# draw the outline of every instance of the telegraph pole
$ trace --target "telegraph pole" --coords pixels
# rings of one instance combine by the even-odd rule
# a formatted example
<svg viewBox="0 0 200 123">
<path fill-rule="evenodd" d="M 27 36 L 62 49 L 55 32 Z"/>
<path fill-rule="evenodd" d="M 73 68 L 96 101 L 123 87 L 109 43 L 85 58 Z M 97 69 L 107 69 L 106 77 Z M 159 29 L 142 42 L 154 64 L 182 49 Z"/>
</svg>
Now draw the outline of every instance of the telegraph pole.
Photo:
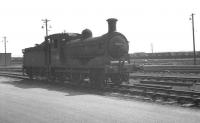
<svg viewBox="0 0 200 123">
<path fill-rule="evenodd" d="M 151 51 L 153 54 L 153 43 L 151 43 Z"/>
<path fill-rule="evenodd" d="M 48 45 L 48 50 L 49 58 L 48 62 L 49 60 L 48 65 L 49 67 L 51 64 L 51 41 L 46 38 L 45 37 L 45 39 Z M 48 27 L 48 22 L 51 20 L 45 19 L 41 20 L 44 22 L 46 31 L 46 37 L 48 36 L 48 30 L 49 32 Z M 43 26 L 42 27 L 43 29 Z"/>
<path fill-rule="evenodd" d="M 196 65 L 196 57 L 195 44 L 195 38 L 194 25 L 194 14 L 193 12 L 191 16 L 192 16 L 191 20 L 192 18 L 192 25 L 193 39 L 193 51 L 194 61 L 194 65 Z"/>
<path fill-rule="evenodd" d="M 46 35 L 47 37 L 48 35 L 48 30 L 49 32 L 48 27 L 48 22 L 51 20 L 45 19 L 43 20 L 41 20 L 45 23 Z"/>
<path fill-rule="evenodd" d="M 48 51 L 48 60 L 47 64 L 48 68 L 48 74 L 47 72 L 48 76 L 47 74 L 48 78 L 49 79 L 50 79 L 51 73 L 51 41 L 48 39 L 47 38 L 49 29 L 48 31 L 48 22 L 51 20 L 45 19 L 43 20 L 42 21 L 44 22 L 46 31 L 46 38 L 45 38 L 48 48 L 47 53 Z M 42 27 L 43 29 L 43 26 Z"/>
<path fill-rule="evenodd" d="M 6 36 L 3 37 L 4 41 L 3 39 L 4 43 L 5 53 L 4 59 L 5 57 L 5 67 L 6 65 L 6 42 L 7 44 Z"/>
</svg>

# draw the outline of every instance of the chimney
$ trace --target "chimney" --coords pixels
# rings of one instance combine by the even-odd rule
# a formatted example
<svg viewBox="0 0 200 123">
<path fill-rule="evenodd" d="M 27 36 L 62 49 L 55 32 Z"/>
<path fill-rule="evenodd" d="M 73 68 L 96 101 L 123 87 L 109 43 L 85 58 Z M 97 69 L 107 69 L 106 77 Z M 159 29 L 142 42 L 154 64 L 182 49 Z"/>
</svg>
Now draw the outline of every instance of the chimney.
<svg viewBox="0 0 200 123">
<path fill-rule="evenodd" d="M 113 18 L 109 18 L 108 20 L 107 18 L 108 26 L 108 33 L 111 33 L 116 31 L 116 25 L 117 19 Z"/>
</svg>

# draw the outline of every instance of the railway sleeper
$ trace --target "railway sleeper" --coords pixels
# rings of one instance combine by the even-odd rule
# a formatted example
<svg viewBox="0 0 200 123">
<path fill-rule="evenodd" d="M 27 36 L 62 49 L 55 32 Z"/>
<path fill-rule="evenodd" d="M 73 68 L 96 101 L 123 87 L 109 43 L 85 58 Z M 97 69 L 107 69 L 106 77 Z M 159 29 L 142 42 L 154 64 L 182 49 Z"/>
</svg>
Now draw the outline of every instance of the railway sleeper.
<svg viewBox="0 0 200 123">
<path fill-rule="evenodd" d="M 146 92 L 146 94 L 150 96 L 154 101 L 159 98 L 159 99 L 163 99 L 161 100 L 166 101 L 170 99 L 177 100 L 178 103 L 193 102 L 195 102 L 195 99 L 197 104 L 198 103 L 200 102 L 200 99 L 197 100 L 194 98 L 187 96 L 185 96 L 171 95 L 163 93 L 156 93 L 150 92 Z"/>
<path fill-rule="evenodd" d="M 145 87 L 143 88 L 148 87 L 156 88 L 163 89 L 172 89 L 172 87 L 170 86 L 162 86 L 158 85 L 146 84 L 134 84 L 135 86 L 140 87 Z"/>
<path fill-rule="evenodd" d="M 168 76 L 163 77 L 163 76 L 158 77 L 160 76 L 151 76 L 147 75 L 149 76 L 143 75 L 138 75 L 140 76 L 136 75 L 133 75 L 129 77 L 132 79 L 137 79 L 135 78 L 140 79 L 149 79 L 162 80 L 166 80 L 181 81 L 188 81 L 195 82 L 200 81 L 200 78 L 196 77 L 198 78 L 194 78 L 182 77 Z"/>
<path fill-rule="evenodd" d="M 155 93 L 153 94 L 152 95 L 152 100 L 154 100 L 154 101 L 158 99 L 158 98 L 164 100 L 162 101 L 166 101 L 168 99 L 169 95 L 162 93 Z"/>
<path fill-rule="evenodd" d="M 189 96 L 177 96 L 177 99 L 178 103 L 182 104 L 190 102 L 190 103 L 194 103 L 195 99 Z"/>
<path fill-rule="evenodd" d="M 200 96 L 200 92 L 188 91 L 177 90 L 169 89 L 155 88 L 148 88 L 154 91 L 155 92 L 164 92 L 168 94 L 177 94 L 185 96 L 198 97 Z"/>
<path fill-rule="evenodd" d="M 173 94 L 177 95 L 178 93 L 178 95 L 187 96 L 193 97 L 195 98 L 200 97 L 200 92 L 191 91 L 187 91 L 177 90 L 169 89 L 154 87 L 141 86 L 131 85 L 120 85 L 126 88 L 132 89 L 131 88 L 135 89 L 139 89 L 144 91 L 148 91 L 148 90 L 156 92 L 154 93 L 158 92 L 162 92 L 165 93 L 169 95 L 170 93 L 170 95 Z"/>
<path fill-rule="evenodd" d="M 164 82 L 154 81 L 142 80 L 144 81 L 140 81 L 140 83 L 145 84 L 152 84 L 165 85 L 178 86 L 192 86 L 193 84 L 194 83 L 190 83 L 176 82 Z"/>
<path fill-rule="evenodd" d="M 192 97 L 193 95 L 195 97 L 200 96 L 200 92 L 191 91 L 187 91 L 177 90 L 169 90 L 173 93 L 174 93 L 182 95 L 188 95 Z"/>
<path fill-rule="evenodd" d="M 195 106 L 200 106 L 200 98 L 195 98 L 194 101 Z"/>
<path fill-rule="evenodd" d="M 144 91 L 140 90 L 131 90 L 128 92 L 132 95 L 143 95 Z"/>
<path fill-rule="evenodd" d="M 149 97 L 153 100 L 162 99 L 163 101 L 167 101 L 172 99 L 181 104 L 187 103 L 189 102 L 194 104 L 195 105 L 199 105 L 200 101 L 200 98 L 193 97 L 190 95 L 184 95 L 183 97 L 183 93 L 186 92 L 184 93 L 189 94 L 187 93 L 194 95 L 194 92 L 180 91 L 167 89 L 168 90 L 164 89 L 158 89 L 158 90 L 154 88 L 149 87 L 145 88 L 146 87 L 141 88 L 141 87 L 139 88 L 134 86 L 122 85 L 122 87 L 129 88 L 128 90 L 126 89 L 122 89 L 121 92 L 124 93 L 128 93 L 132 95 L 136 95 L 141 96 Z M 133 90 L 130 88 L 135 88 L 140 90 Z M 118 91 L 119 93 L 119 91 L 116 87 L 116 91 Z"/>
<path fill-rule="evenodd" d="M 130 90 L 126 89 L 119 89 L 119 92 L 125 94 L 126 94 L 130 93 Z"/>
</svg>

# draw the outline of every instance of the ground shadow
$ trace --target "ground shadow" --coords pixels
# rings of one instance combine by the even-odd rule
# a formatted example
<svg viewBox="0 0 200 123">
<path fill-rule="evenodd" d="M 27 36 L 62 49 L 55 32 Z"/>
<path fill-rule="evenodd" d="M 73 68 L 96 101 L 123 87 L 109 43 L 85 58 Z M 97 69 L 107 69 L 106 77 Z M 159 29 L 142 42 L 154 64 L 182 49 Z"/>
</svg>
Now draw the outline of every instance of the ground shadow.
<svg viewBox="0 0 200 123">
<path fill-rule="evenodd" d="M 8 81 L 8 80 L 0 82 L 0 84 L 9 84 L 14 86 L 18 88 L 25 89 L 30 89 L 37 88 L 44 89 L 49 91 L 53 91 L 60 92 L 64 93 L 65 96 L 71 96 L 88 95 L 93 95 L 102 96 L 106 98 L 111 98 L 115 100 L 130 100 L 135 98 L 132 98 L 125 96 L 122 94 L 115 92 L 114 92 L 107 90 L 106 91 L 95 89 L 84 87 L 80 87 L 69 85 L 65 83 L 50 83 L 46 81 L 24 79 L 22 80 L 12 80 Z"/>
<path fill-rule="evenodd" d="M 21 80 L 9 81 L 4 81 L 0 83 L 6 84 L 10 84 L 15 86 L 16 87 L 24 89 L 37 88 L 45 89 L 49 91 L 56 91 L 66 93 L 65 97 L 66 96 L 68 96 L 83 95 L 88 94 L 103 95 L 101 96 L 105 95 L 104 92 L 96 89 L 94 89 L 83 87 L 79 87 L 67 84 L 66 83 L 50 82 L 39 80 L 34 80 L 25 79 Z"/>
</svg>

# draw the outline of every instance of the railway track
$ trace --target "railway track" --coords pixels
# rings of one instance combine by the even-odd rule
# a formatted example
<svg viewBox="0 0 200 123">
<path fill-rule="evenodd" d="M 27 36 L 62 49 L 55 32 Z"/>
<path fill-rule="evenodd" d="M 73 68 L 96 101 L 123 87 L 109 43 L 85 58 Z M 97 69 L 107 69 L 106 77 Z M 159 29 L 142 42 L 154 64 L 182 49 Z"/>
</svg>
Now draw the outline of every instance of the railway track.
<svg viewBox="0 0 200 123">
<path fill-rule="evenodd" d="M 143 68 L 144 68 L 144 72 L 169 72 L 173 73 L 171 72 L 178 73 L 196 73 L 200 74 L 200 65 L 144 65 Z"/>
<path fill-rule="evenodd" d="M 169 87 L 171 86 L 157 86 L 149 83 L 145 85 L 144 83 L 145 81 L 142 82 L 142 84 L 132 84 L 134 85 L 126 84 L 120 85 L 118 86 L 110 84 L 103 89 L 104 92 L 115 93 L 116 93 L 128 96 L 129 97 L 138 99 L 142 100 L 146 100 L 154 102 L 157 102 L 165 104 L 176 104 L 181 106 L 194 107 L 200 107 L 200 91 L 192 91 L 176 90 Z M 24 76 L 20 73 L 16 72 L 13 73 L 9 72 L 0 72 L 0 75 L 10 77 L 24 79 L 28 79 L 28 77 Z M 64 84 L 68 84 L 70 83 L 66 83 Z M 166 84 L 169 85 L 170 83 Z"/>
<path fill-rule="evenodd" d="M 139 75 L 135 74 L 131 74 L 131 76 L 129 76 L 133 79 L 142 78 L 155 79 L 153 78 L 160 79 L 158 78 L 169 80 L 169 79 L 174 80 L 178 79 L 179 81 L 182 77 L 183 80 L 200 80 L 200 77 L 192 77 L 190 76 L 188 77 L 183 74 L 179 77 L 180 76 L 157 76 L 157 74 L 161 73 L 161 74 L 165 74 L 165 73 L 169 74 L 169 73 L 173 74 L 173 70 L 172 72 L 168 71 L 170 69 L 174 69 L 181 68 L 182 72 L 184 68 L 186 68 L 192 70 L 196 69 L 199 70 L 199 73 L 200 73 L 200 65 L 196 66 L 196 67 L 192 65 L 190 66 L 180 66 L 176 68 L 175 66 L 165 66 L 161 65 L 163 66 L 155 65 L 149 65 L 151 66 L 146 66 L 145 65 L 144 70 L 141 75 L 139 72 Z M 5 68 L 0 68 L 0 71 L 15 72 L 22 72 L 22 68 L 20 67 L 3 67 Z M 149 72 L 152 73 L 156 74 L 155 76 L 151 75 L 145 75 L 146 73 L 148 74 Z M 196 76 L 200 75 L 200 74 L 196 74 L 195 74 Z M 159 68 L 160 67 L 162 68 Z M 160 73 L 157 73 L 158 72 Z"/>
<path fill-rule="evenodd" d="M 18 73 L 4 72 L 0 72 L 0 76 L 13 77 L 13 78 L 26 79 L 30 79 L 26 76 L 22 75 L 22 73 Z"/>
<path fill-rule="evenodd" d="M 147 100 L 156 101 L 156 102 L 159 101 L 163 103 L 169 103 L 169 104 L 173 102 L 175 104 L 179 104 L 182 106 L 192 106 L 199 107 L 200 101 L 200 92 L 192 91 L 184 91 L 171 89 L 159 88 L 155 87 L 151 87 L 132 85 L 121 85 L 117 87 L 116 87 L 112 85 L 110 88 L 107 88 L 107 91 L 111 91 L 118 92 L 128 95 L 127 94 L 131 96 L 136 96 L 136 97 L 140 96 L 139 98 Z"/>
<path fill-rule="evenodd" d="M 164 76 L 150 75 L 144 75 L 140 74 L 142 75 L 136 74 L 138 75 L 131 74 L 130 77 L 132 79 L 149 79 L 162 80 L 166 80 L 181 81 L 191 81 L 198 82 L 199 81 L 200 83 L 200 77 L 199 77 L 195 76 L 197 77 L 183 76 L 170 76 L 166 75 Z"/>
</svg>

